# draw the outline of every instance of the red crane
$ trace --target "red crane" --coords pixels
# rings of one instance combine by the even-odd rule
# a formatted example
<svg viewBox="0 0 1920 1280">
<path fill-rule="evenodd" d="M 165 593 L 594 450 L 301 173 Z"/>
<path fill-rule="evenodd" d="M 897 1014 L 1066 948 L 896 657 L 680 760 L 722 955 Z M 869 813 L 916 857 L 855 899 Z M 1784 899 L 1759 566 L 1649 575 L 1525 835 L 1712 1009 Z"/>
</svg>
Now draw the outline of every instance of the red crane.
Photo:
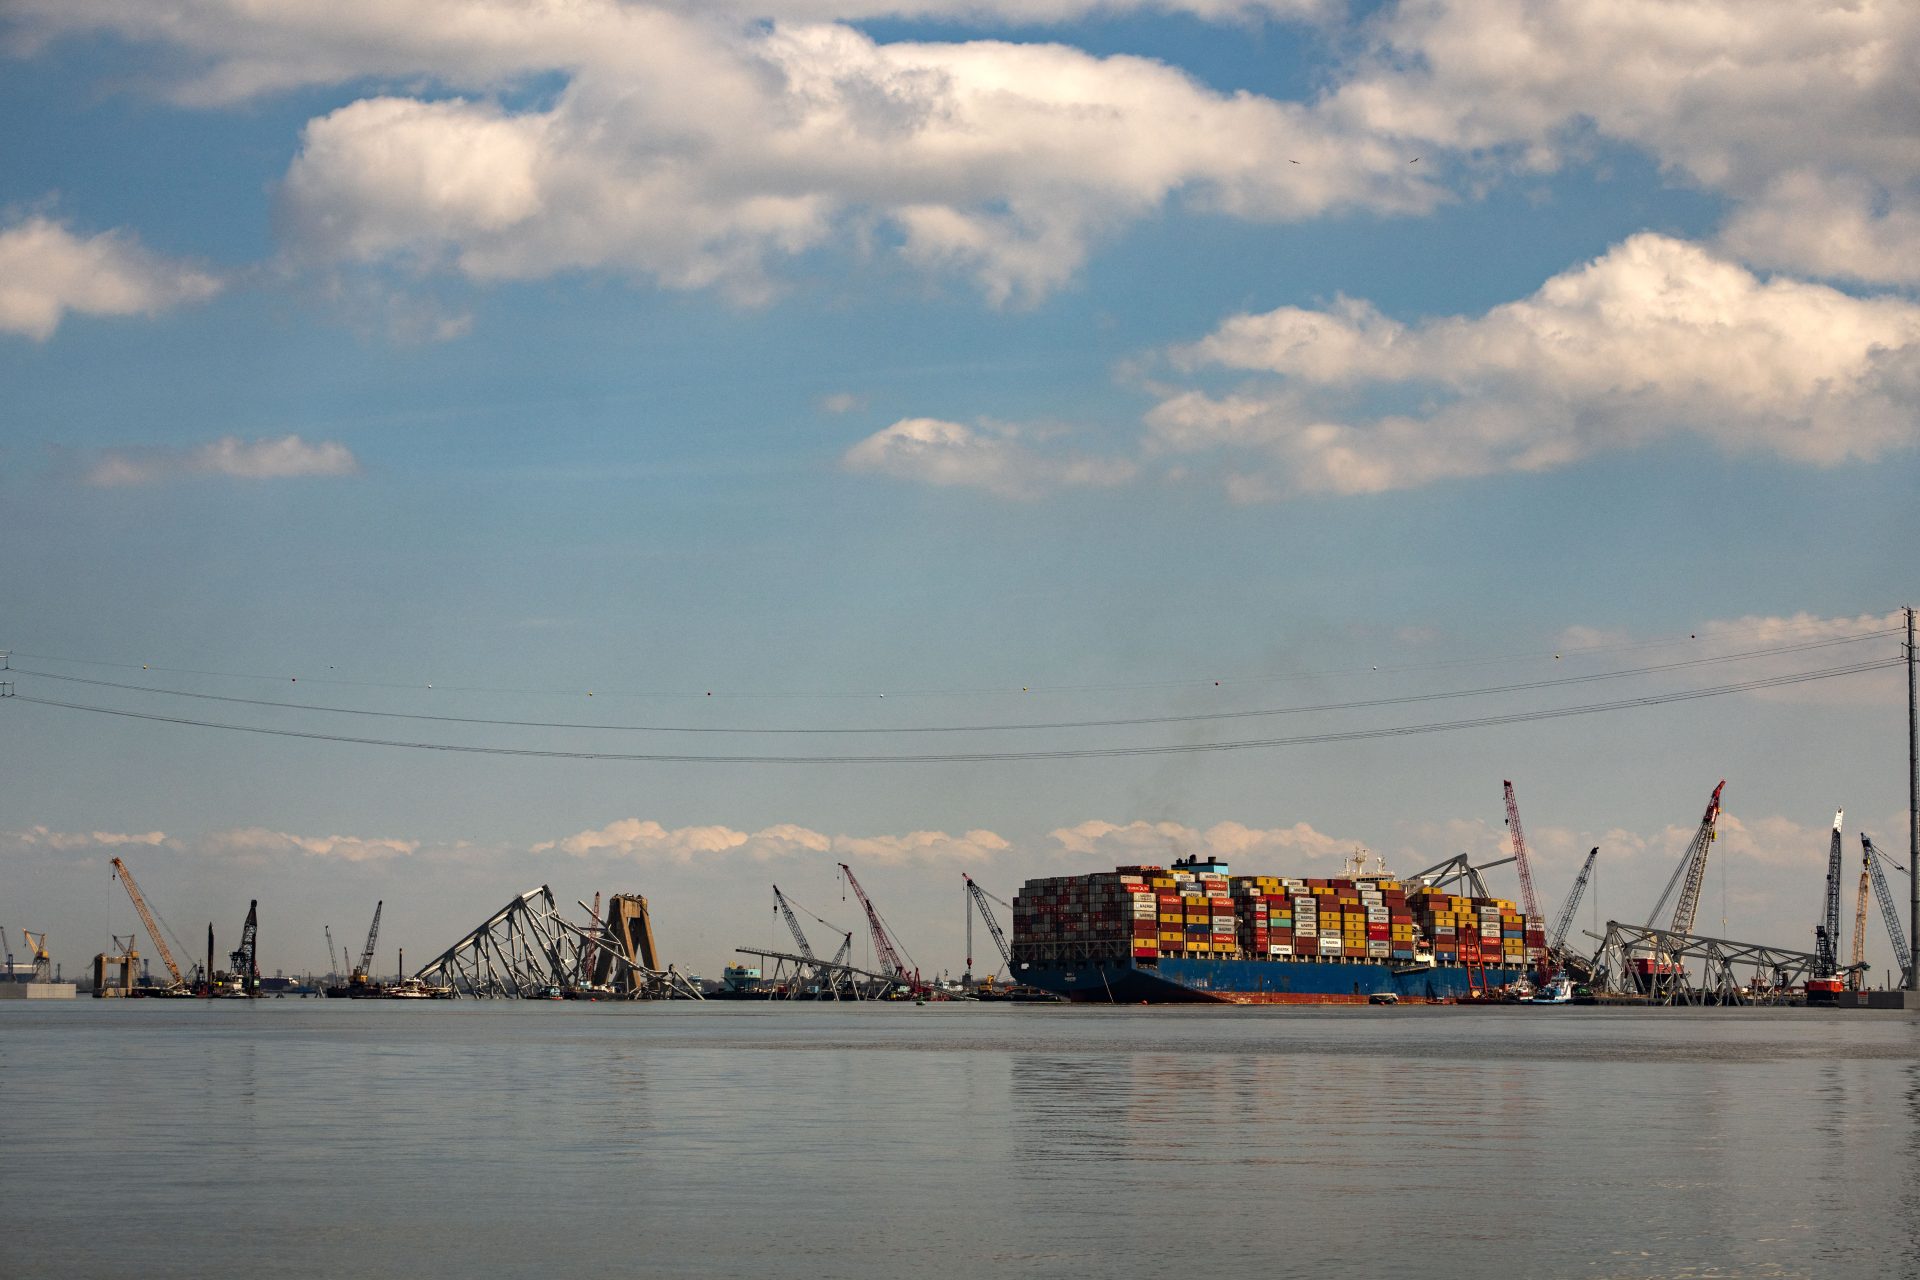
<svg viewBox="0 0 1920 1280">
<path fill-rule="evenodd" d="M 876 952 L 880 961 L 880 968 L 901 983 L 917 990 L 924 986 L 917 972 L 906 968 L 894 943 L 888 934 L 877 911 L 847 864 L 838 865 L 867 915 Z"/>
<path fill-rule="evenodd" d="M 1512 782 L 1503 781 L 1508 826 L 1516 865 L 1522 889 L 1522 906 L 1526 917 L 1541 919 L 1529 864 L 1529 853 L 1525 839 Z"/>
</svg>

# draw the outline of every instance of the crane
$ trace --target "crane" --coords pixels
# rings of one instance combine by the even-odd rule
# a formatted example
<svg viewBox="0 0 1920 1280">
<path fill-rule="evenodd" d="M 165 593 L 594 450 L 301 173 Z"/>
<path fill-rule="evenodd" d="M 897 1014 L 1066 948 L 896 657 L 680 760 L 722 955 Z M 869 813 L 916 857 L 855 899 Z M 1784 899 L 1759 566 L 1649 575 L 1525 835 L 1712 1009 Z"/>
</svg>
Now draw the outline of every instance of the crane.
<svg viewBox="0 0 1920 1280">
<path fill-rule="evenodd" d="M 1508 828 L 1522 891 L 1522 905 L 1526 916 L 1539 920 L 1540 914 L 1532 879 L 1528 853 L 1512 781 L 1504 781 L 1503 786 Z"/>
<path fill-rule="evenodd" d="M 33 965 L 33 975 L 31 981 L 37 983 L 51 983 L 53 979 L 50 955 L 46 945 L 47 934 L 43 932 L 37 933 L 23 929 L 22 932 L 28 948 L 28 955 Z"/>
<path fill-rule="evenodd" d="M 110 860 L 114 872 L 125 888 L 169 975 L 172 989 L 184 988 L 185 983 L 180 970 L 137 884 L 122 859 L 116 857 Z"/>
<path fill-rule="evenodd" d="M 383 907 L 383 899 L 376 903 L 376 909 L 359 964 L 350 973 L 349 980 L 352 985 L 360 986 L 369 985 L 371 967 L 375 952 L 381 914 Z"/>
<path fill-rule="evenodd" d="M 1836 810 L 1832 831 L 1827 868 L 1822 921 L 1816 928 L 1816 971 L 1812 977 L 1819 980 L 1831 979 L 1837 969 L 1837 947 L 1839 935 L 1842 862 L 1842 829 L 1844 810 Z"/>
<path fill-rule="evenodd" d="M 794 939 L 799 952 L 808 962 L 817 964 L 817 958 L 797 918 L 779 887 L 775 884 L 773 890 L 776 912 L 782 916 Z"/>
<path fill-rule="evenodd" d="M 1566 936 L 1588 884 L 1598 853 L 1598 847 L 1593 847 L 1575 879 L 1556 919 L 1552 930 L 1548 937 L 1548 951 L 1550 957 L 1556 957 L 1563 951 Z"/>
<path fill-rule="evenodd" d="M 1721 808 L 1721 797 L 1726 783 L 1723 779 L 1714 790 L 1699 826 L 1684 855 L 1648 918 L 1647 925 L 1653 927 L 1661 910 L 1672 895 L 1676 884 L 1683 885 L 1668 928 L 1668 932 L 1691 935 L 1711 846 L 1716 837 L 1716 827 Z"/>
<path fill-rule="evenodd" d="M 966 873 L 962 872 L 966 890 L 966 927 L 967 949 L 965 981 L 970 981 L 973 963 L 973 936 L 972 931 L 973 913 L 976 908 L 1002 957 L 1002 965 L 1011 966 L 1011 952 L 1003 931 L 991 912 L 988 902 L 989 894 Z"/>
<path fill-rule="evenodd" d="M 323 927 L 325 934 L 328 959 L 328 968 L 330 972 L 333 966 L 334 954 L 332 945 L 330 925 L 324 925 Z"/>
<path fill-rule="evenodd" d="M 0 955 L 3 955 L 6 968 L 4 975 L 0 975 L 0 980 L 12 981 L 14 960 L 10 945 L 4 926 L 0 926 Z"/>
<path fill-rule="evenodd" d="M 1889 860 L 1862 832 L 1863 860 L 1866 869 L 1871 873 L 1872 886 L 1882 914 L 1896 958 L 1899 974 L 1898 987 L 1906 987 L 1913 962 L 1913 958 L 1892 896 L 1880 864 Z"/>
<path fill-rule="evenodd" d="M 256 949 L 257 933 L 257 900 L 252 900 L 243 927 L 242 939 L 239 947 L 230 954 L 231 973 L 245 992 L 252 993 L 258 990 L 259 974 Z"/>
<path fill-rule="evenodd" d="M 867 915 L 876 952 L 880 960 L 880 968 L 900 983 L 914 989 L 923 987 L 916 972 L 910 972 L 905 966 L 893 941 L 889 936 L 877 911 L 847 864 L 841 863 L 839 867 Z"/>
<path fill-rule="evenodd" d="M 1868 898 L 1870 882 L 1869 870 L 1863 865 L 1859 877 L 1849 980 L 1850 987 L 1857 992 L 1861 988 L 1865 971 L 1864 955 Z"/>
</svg>

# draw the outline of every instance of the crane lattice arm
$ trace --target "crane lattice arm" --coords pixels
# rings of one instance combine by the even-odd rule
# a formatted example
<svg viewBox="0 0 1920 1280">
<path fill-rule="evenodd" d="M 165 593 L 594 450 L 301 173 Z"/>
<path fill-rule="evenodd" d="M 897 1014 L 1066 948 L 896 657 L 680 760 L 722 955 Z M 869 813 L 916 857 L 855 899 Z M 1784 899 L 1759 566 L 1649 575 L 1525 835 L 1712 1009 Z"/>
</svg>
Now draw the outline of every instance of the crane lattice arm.
<svg viewBox="0 0 1920 1280">
<path fill-rule="evenodd" d="M 243 927 L 241 944 L 230 956 L 231 970 L 247 990 L 251 991 L 257 988 L 259 976 L 256 946 L 257 940 L 257 900 L 251 902 Z"/>
<path fill-rule="evenodd" d="M 1522 889 L 1522 905 L 1527 916 L 1538 919 L 1540 915 L 1530 869 L 1529 856 L 1512 782 L 1506 780 L 1503 784 L 1508 827 L 1513 848 L 1514 858 Z"/>
<path fill-rule="evenodd" d="M 809 962 L 816 962 L 817 958 L 796 916 L 790 907 L 786 898 L 776 884 L 773 889 L 776 910 L 781 914 L 795 941 L 800 954 Z"/>
<path fill-rule="evenodd" d="M 1598 847 L 1593 847 L 1590 852 L 1569 891 L 1549 935 L 1548 949 L 1550 954 L 1557 954 L 1563 950 L 1566 936 L 1588 884 L 1598 853 Z"/>
<path fill-rule="evenodd" d="M 962 872 L 968 894 L 993 939 L 1005 965 L 1011 965 L 1011 954 L 1008 942 L 1000 926 L 990 910 L 985 892 L 967 873 Z M 971 946 L 969 941 L 968 972 L 972 968 Z"/>
<path fill-rule="evenodd" d="M 1837 810 L 1832 831 L 1827 869 L 1822 920 L 1816 931 L 1816 978 L 1829 978 L 1837 971 L 1837 941 L 1839 936 L 1842 863 L 1842 827 L 1844 810 Z"/>
<path fill-rule="evenodd" d="M 129 870 L 120 858 L 116 857 L 110 861 L 114 871 L 126 890 L 151 939 L 160 958 L 170 977 L 174 987 L 181 987 L 185 985 L 181 972 L 154 918 Z"/>
<path fill-rule="evenodd" d="M 904 983 L 914 983 L 914 977 L 905 967 L 877 912 L 848 865 L 841 863 L 840 868 L 868 917 L 871 933 L 882 970 Z"/>
<path fill-rule="evenodd" d="M 1900 971 L 1899 986 L 1906 987 L 1913 959 L 1893 898 L 1881 867 L 1885 857 L 1863 832 L 1862 837 L 1864 863 L 1871 874 L 1872 886 L 1884 920 Z"/>
<path fill-rule="evenodd" d="M 1870 874 L 1864 865 L 1859 876 L 1849 982 L 1851 989 L 1858 991 L 1862 985 L 1865 969 L 1864 954 Z"/>
<path fill-rule="evenodd" d="M 376 903 L 376 909 L 358 967 L 353 974 L 363 979 L 370 978 L 372 964 L 375 953 L 381 915 L 383 907 L 383 899 Z"/>
<path fill-rule="evenodd" d="M 1691 934 L 1711 846 L 1715 839 L 1716 826 L 1721 806 L 1721 797 L 1726 783 L 1723 779 L 1714 790 L 1700 824 L 1681 861 L 1648 919 L 1648 927 L 1652 927 L 1661 909 L 1672 894 L 1676 884 L 1683 885 L 1668 930 L 1673 933 Z"/>
</svg>

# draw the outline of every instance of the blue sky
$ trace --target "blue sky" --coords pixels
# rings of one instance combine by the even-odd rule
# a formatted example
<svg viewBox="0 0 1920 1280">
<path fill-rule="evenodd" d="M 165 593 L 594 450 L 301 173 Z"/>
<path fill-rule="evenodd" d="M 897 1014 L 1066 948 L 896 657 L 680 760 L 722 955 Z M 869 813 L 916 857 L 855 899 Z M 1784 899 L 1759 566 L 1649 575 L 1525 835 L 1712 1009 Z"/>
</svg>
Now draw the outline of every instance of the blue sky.
<svg viewBox="0 0 1920 1280">
<path fill-rule="evenodd" d="M 1007 724 L 1269 708 L 1496 685 L 1861 635 L 1860 643 L 1605 682 L 1623 696 L 1893 656 L 1887 615 L 1912 598 L 1920 355 L 1920 154 L 1914 147 L 1920 24 L 1905 5 L 1151 3 L 745 0 L 721 5 L 295 4 L 23 0 L 8 9 L 0 93 L 0 514 L 10 647 L 20 694 L 263 726 L 549 749 L 871 752 L 1184 743 L 1385 725 L 1592 700 L 1591 686 L 1351 712 L 1113 730 L 804 738 L 517 729 L 278 710 L 71 684 L 54 675 L 386 713 L 752 730 Z M 1324 870 L 1362 842 L 1403 870 L 1500 843 L 1500 780 L 1516 778 L 1550 907 L 1591 843 L 1603 844 L 1602 914 L 1644 914 L 1717 779 L 1729 778 L 1724 913 L 1735 936 L 1807 940 L 1833 808 L 1903 848 L 1902 688 L 1892 671 L 1616 714 L 1343 745 L 1049 762 L 795 767 L 484 758 L 248 735 L 14 703 L 0 717 L 13 786 L 0 826 L 0 925 L 45 929 L 73 967 L 132 920 L 105 864 L 121 852 L 184 933 L 262 899 L 269 964 L 318 965 L 321 920 L 350 936 L 384 896 L 391 936 L 422 957 L 528 884 L 652 895 L 669 951 L 705 971 L 766 934 L 769 880 L 833 917 L 833 862 L 854 861 L 927 966 L 959 968 L 959 870 L 1008 895 L 1022 878 L 1213 847 L 1257 870 Z"/>
</svg>

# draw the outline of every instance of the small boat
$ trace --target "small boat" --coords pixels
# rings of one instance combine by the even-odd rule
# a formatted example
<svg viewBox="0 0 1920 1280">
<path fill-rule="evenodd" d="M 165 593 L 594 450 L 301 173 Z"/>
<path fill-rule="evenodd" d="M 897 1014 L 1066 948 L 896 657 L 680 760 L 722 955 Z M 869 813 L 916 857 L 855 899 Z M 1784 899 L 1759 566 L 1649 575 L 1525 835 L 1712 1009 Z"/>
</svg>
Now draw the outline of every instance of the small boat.
<svg viewBox="0 0 1920 1280">
<path fill-rule="evenodd" d="M 1398 994 L 1392 991 L 1377 991 L 1369 995 L 1369 1003 L 1376 1005 L 1397 1005 L 1401 1002 Z"/>
<path fill-rule="evenodd" d="M 1551 1005 L 1570 1004 L 1575 1002 L 1575 985 L 1565 974 L 1557 974 L 1531 996 L 1529 1003 Z"/>
</svg>

